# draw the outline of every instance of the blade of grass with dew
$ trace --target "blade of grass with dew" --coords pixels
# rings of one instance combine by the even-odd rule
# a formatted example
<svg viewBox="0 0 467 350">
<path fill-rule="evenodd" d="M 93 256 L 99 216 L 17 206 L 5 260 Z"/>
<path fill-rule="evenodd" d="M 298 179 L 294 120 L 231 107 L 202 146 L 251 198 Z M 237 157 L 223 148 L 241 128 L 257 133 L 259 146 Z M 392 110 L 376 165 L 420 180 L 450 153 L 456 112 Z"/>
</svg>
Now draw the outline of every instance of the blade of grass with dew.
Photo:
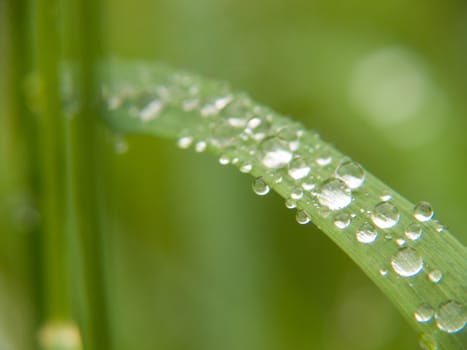
<svg viewBox="0 0 467 350">
<path fill-rule="evenodd" d="M 467 249 L 438 221 L 433 219 L 431 204 L 424 202 L 415 205 L 390 188 L 358 164 L 321 139 L 318 134 L 254 101 L 244 94 L 231 91 L 226 84 L 208 80 L 185 72 L 180 72 L 159 64 L 113 60 L 102 64 L 100 70 L 102 74 L 103 116 L 115 133 L 143 133 L 176 139 L 180 148 L 194 148 L 196 152 L 208 151 L 219 157 L 220 164 L 233 164 L 243 172 L 254 176 L 253 190 L 260 195 L 266 194 L 271 188 L 285 198 L 288 208 L 297 208 L 297 222 L 301 224 L 312 222 L 318 227 L 354 260 L 395 305 L 420 335 L 420 343 L 423 349 L 465 349 L 467 342 Z"/>
</svg>

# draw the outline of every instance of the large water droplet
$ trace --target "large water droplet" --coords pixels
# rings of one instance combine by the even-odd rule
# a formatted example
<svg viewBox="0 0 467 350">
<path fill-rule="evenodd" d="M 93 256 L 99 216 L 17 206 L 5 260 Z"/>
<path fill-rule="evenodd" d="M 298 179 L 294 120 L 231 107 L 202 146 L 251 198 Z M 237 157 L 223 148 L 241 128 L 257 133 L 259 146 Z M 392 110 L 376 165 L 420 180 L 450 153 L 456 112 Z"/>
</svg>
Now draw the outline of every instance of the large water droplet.
<svg viewBox="0 0 467 350">
<path fill-rule="evenodd" d="M 420 202 L 415 206 L 413 214 L 416 219 L 421 222 L 425 222 L 431 220 L 434 214 L 433 208 L 432 207 L 430 203 L 426 202 Z"/>
<path fill-rule="evenodd" d="M 443 275 L 441 271 L 436 269 L 431 271 L 430 272 L 428 275 L 430 281 L 434 283 L 440 283 L 443 277 Z"/>
<path fill-rule="evenodd" d="M 300 224 L 308 224 L 311 220 L 310 216 L 303 210 L 298 210 L 296 214 L 296 221 Z"/>
<path fill-rule="evenodd" d="M 352 201 L 351 191 L 342 180 L 336 179 L 329 179 L 321 184 L 320 188 L 318 189 L 317 194 L 318 202 L 322 205 L 332 210 L 339 210 L 344 208 L 350 205 Z"/>
<path fill-rule="evenodd" d="M 382 202 L 377 204 L 374 209 L 371 215 L 371 218 L 374 224 L 380 228 L 384 229 L 388 229 L 394 227 L 399 222 L 400 216 L 399 210 L 397 208 L 392 202 Z"/>
<path fill-rule="evenodd" d="M 307 176 L 310 172 L 310 168 L 305 160 L 301 158 L 295 158 L 290 162 L 288 172 L 291 177 L 296 180 L 301 179 Z"/>
<path fill-rule="evenodd" d="M 365 172 L 361 166 L 361 165 L 353 161 L 349 160 L 350 161 L 345 161 L 340 164 L 336 170 L 335 174 L 336 178 L 338 178 L 345 182 L 349 188 L 354 189 L 359 188 L 364 183 L 365 179 Z"/>
<path fill-rule="evenodd" d="M 393 269 L 399 276 L 404 277 L 412 277 L 420 273 L 423 269 L 424 264 L 423 260 L 413 248 L 408 247 L 400 249 L 392 258 L 391 261 L 391 265 Z"/>
<path fill-rule="evenodd" d="M 263 177 L 258 177 L 253 181 L 252 188 L 254 192 L 258 195 L 265 195 L 269 193 L 270 189 L 270 188 L 266 182 L 265 181 Z"/>
<path fill-rule="evenodd" d="M 372 224 L 368 223 L 364 223 L 358 230 L 356 233 L 356 237 L 357 239 L 360 243 L 369 244 L 375 242 L 378 236 L 378 234 L 375 228 Z"/>
<path fill-rule="evenodd" d="M 466 306 L 456 301 L 450 300 L 440 305 L 435 315 L 436 323 L 439 329 L 445 332 L 450 333 L 457 333 L 461 331 L 465 328 L 467 321 L 467 310 Z"/>
<path fill-rule="evenodd" d="M 283 167 L 288 165 L 291 160 L 293 155 L 288 146 L 288 143 L 276 137 L 270 137 L 261 142 L 259 146 L 258 157 L 262 164 L 267 167 L 272 169 L 279 168 Z"/>
<path fill-rule="evenodd" d="M 415 318 L 417 322 L 424 323 L 430 322 L 433 318 L 434 314 L 434 310 L 433 309 L 430 305 L 425 303 L 425 304 L 420 305 L 414 313 L 414 318 Z"/>
<path fill-rule="evenodd" d="M 420 225 L 416 223 L 412 223 L 414 224 L 411 224 L 406 228 L 405 233 L 406 237 L 410 239 L 411 240 L 415 241 L 421 238 L 421 237 L 423 233 L 422 229 Z"/>
<path fill-rule="evenodd" d="M 347 228 L 350 226 L 351 222 L 351 218 L 349 214 L 347 213 L 338 213 L 334 218 L 334 225 L 338 228 L 342 230 Z"/>
</svg>

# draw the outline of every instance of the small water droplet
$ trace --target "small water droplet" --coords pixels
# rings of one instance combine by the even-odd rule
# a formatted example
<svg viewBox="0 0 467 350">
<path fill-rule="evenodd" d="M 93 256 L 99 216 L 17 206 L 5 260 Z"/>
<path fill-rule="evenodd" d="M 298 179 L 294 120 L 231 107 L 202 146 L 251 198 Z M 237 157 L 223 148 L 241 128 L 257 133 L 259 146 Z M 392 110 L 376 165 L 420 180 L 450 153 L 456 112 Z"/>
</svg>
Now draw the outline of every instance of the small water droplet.
<svg viewBox="0 0 467 350">
<path fill-rule="evenodd" d="M 240 131 L 230 126 L 224 119 L 212 125 L 211 128 L 211 132 L 210 143 L 214 146 L 220 149 L 223 149 L 232 145 L 235 139 L 238 135 Z"/>
<path fill-rule="evenodd" d="M 386 277 L 389 275 L 389 271 L 386 269 L 382 269 L 379 271 L 381 276 Z"/>
<path fill-rule="evenodd" d="M 399 238 L 397 239 L 396 240 L 396 244 L 400 247 L 405 247 L 407 243 L 406 240 Z"/>
<path fill-rule="evenodd" d="M 339 210 L 344 208 L 350 205 L 352 201 L 351 191 L 342 180 L 336 179 L 329 179 L 321 184 L 320 188 L 318 189 L 317 194 L 318 202 L 322 205 L 332 210 Z"/>
<path fill-rule="evenodd" d="M 354 189 L 358 188 L 362 186 L 365 180 L 365 172 L 361 166 L 361 165 L 356 162 L 349 160 L 350 161 L 345 161 L 340 164 L 336 170 L 335 174 L 336 178 L 341 179 L 349 188 Z"/>
<path fill-rule="evenodd" d="M 310 172 L 310 168 L 305 160 L 301 158 L 294 158 L 289 164 L 288 174 L 294 179 L 296 180 L 301 179 L 307 176 Z"/>
<path fill-rule="evenodd" d="M 416 219 L 421 222 L 425 222 L 431 220 L 434 215 L 434 212 L 432 207 L 430 203 L 426 202 L 420 202 L 415 206 L 413 214 Z"/>
<path fill-rule="evenodd" d="M 281 168 L 287 166 L 292 159 L 293 153 L 289 150 L 287 142 L 276 137 L 271 137 L 262 141 L 259 147 L 258 157 L 262 164 L 268 168 Z"/>
<path fill-rule="evenodd" d="M 342 230 L 347 228 L 350 226 L 351 222 L 351 218 L 349 214 L 347 213 L 338 213 L 334 218 L 334 225 L 338 228 Z"/>
<path fill-rule="evenodd" d="M 332 163 L 332 157 L 331 155 L 323 154 L 316 159 L 316 162 L 319 166 L 324 167 Z"/>
<path fill-rule="evenodd" d="M 270 188 L 265 181 L 263 177 L 257 177 L 253 182 L 252 187 L 254 192 L 258 195 L 265 195 L 269 193 L 270 189 Z"/>
<path fill-rule="evenodd" d="M 442 331 L 449 333 L 457 333 L 463 330 L 467 323 L 467 310 L 466 306 L 456 301 L 450 300 L 440 305 L 435 315 L 436 323 L 438 328 Z"/>
<path fill-rule="evenodd" d="M 299 188 L 294 189 L 291 193 L 291 198 L 295 200 L 299 200 L 299 199 L 303 198 L 303 191 Z"/>
<path fill-rule="evenodd" d="M 439 350 L 436 340 L 432 334 L 424 333 L 420 336 L 419 344 L 422 350 Z"/>
<path fill-rule="evenodd" d="M 230 162 L 230 158 L 226 155 L 221 155 L 219 159 L 219 163 L 222 165 L 228 165 Z"/>
<path fill-rule="evenodd" d="M 270 134 L 271 128 L 271 123 L 265 118 L 258 117 L 254 117 L 247 121 L 247 126 L 245 130 L 246 133 L 251 136 L 254 140 L 259 141 L 263 140 L 267 136 Z"/>
<path fill-rule="evenodd" d="M 252 168 L 252 164 L 248 162 L 243 163 L 240 167 L 240 171 L 243 173 L 247 173 L 251 172 Z"/>
<path fill-rule="evenodd" d="M 207 147 L 207 143 L 204 141 L 200 141 L 196 143 L 195 147 L 195 151 L 198 152 L 203 152 L 205 151 Z"/>
<path fill-rule="evenodd" d="M 375 228 L 372 224 L 368 223 L 364 223 L 358 230 L 356 233 L 356 237 L 357 239 L 360 243 L 369 244 L 375 242 L 378 237 L 378 234 Z"/>
<path fill-rule="evenodd" d="M 377 204 L 374 209 L 371 215 L 371 219 L 376 226 L 383 229 L 388 229 L 393 227 L 397 225 L 399 221 L 400 217 L 399 211 L 395 205 L 391 202 L 382 202 Z"/>
<path fill-rule="evenodd" d="M 392 200 L 392 198 L 393 198 L 391 194 L 384 194 L 380 196 L 380 198 L 382 202 L 386 202 Z"/>
<path fill-rule="evenodd" d="M 296 221 L 300 224 L 307 224 L 311 222 L 311 219 L 309 215 L 303 210 L 298 210 L 296 214 Z"/>
<path fill-rule="evenodd" d="M 447 229 L 446 226 L 445 226 L 437 220 L 434 221 L 435 226 L 435 230 L 439 233 L 442 233 Z"/>
<path fill-rule="evenodd" d="M 441 271 L 436 269 L 431 271 L 430 272 L 428 275 L 430 281 L 434 283 L 440 283 L 443 277 L 443 275 Z"/>
<path fill-rule="evenodd" d="M 404 277 L 412 277 L 420 273 L 423 269 L 424 264 L 423 260 L 413 248 L 408 247 L 400 249 L 392 258 L 391 261 L 391 265 L 393 269 L 399 276 Z"/>
<path fill-rule="evenodd" d="M 434 314 L 434 310 L 433 309 L 430 305 L 425 303 L 425 304 L 420 305 L 414 313 L 414 317 L 417 322 L 424 323 L 430 322 L 433 318 Z"/>
<path fill-rule="evenodd" d="M 189 136 L 182 136 L 184 137 L 180 137 L 177 142 L 177 146 L 182 149 L 186 149 L 190 147 L 193 141 L 193 138 Z"/>
<path fill-rule="evenodd" d="M 139 113 L 140 117 L 143 122 L 148 122 L 153 120 L 157 118 L 159 115 L 163 107 L 163 104 L 161 100 L 155 99 L 149 102 L 143 107 L 140 109 Z"/>
<path fill-rule="evenodd" d="M 296 201 L 294 199 L 290 198 L 285 201 L 285 205 L 288 209 L 292 209 L 296 208 Z"/>
<path fill-rule="evenodd" d="M 421 237 L 423 233 L 422 229 L 420 225 L 416 223 L 412 223 L 414 224 L 411 224 L 406 228 L 405 233 L 406 237 L 410 239 L 411 240 L 415 241 L 421 238 Z"/>
</svg>

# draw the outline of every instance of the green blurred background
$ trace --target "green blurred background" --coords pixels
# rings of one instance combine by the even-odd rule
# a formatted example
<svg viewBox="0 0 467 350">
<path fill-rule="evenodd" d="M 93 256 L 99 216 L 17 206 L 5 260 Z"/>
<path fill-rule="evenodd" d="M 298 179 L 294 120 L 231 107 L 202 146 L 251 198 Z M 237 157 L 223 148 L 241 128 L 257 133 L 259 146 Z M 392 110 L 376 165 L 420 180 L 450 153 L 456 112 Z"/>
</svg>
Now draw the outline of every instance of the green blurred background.
<svg viewBox="0 0 467 350">
<path fill-rule="evenodd" d="M 467 243 L 464 215 L 467 208 L 467 2 L 463 0 L 416 0 L 412 1 L 326 0 L 174 0 L 138 1 L 108 0 L 103 3 L 102 24 L 107 50 L 111 56 L 162 61 L 216 79 L 228 81 L 236 89 L 246 91 L 256 100 L 311 127 L 412 201 L 429 200 L 437 210 L 437 215 L 463 243 Z M 416 349 L 418 338 L 380 292 L 338 248 L 312 225 L 299 226 L 276 194 L 261 199 L 251 192 L 251 178 L 230 167 L 220 167 L 214 157 L 178 150 L 173 142 L 144 136 L 126 136 L 127 152 L 115 152 L 112 144 L 102 150 L 110 167 L 102 192 L 106 202 L 104 245 L 107 297 L 114 349 L 215 350 L 356 349 Z M 41 305 L 35 305 L 34 243 L 33 230 L 40 220 L 30 190 L 25 140 L 15 102 L 18 97 L 8 86 L 8 79 L 0 79 L 0 350 L 32 348 L 36 315 Z M 17 44 L 9 27 L 6 0 L 0 1 L 0 74 L 9 75 L 9 50 Z"/>
</svg>

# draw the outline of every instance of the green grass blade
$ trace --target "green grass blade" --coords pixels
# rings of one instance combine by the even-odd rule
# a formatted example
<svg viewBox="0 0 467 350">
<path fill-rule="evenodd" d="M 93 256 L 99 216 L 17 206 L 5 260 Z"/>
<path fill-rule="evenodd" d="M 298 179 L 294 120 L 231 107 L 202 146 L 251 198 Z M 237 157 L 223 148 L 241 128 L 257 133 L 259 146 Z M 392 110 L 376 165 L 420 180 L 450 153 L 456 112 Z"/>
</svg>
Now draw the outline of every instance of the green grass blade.
<svg viewBox="0 0 467 350">
<path fill-rule="evenodd" d="M 302 223 L 313 222 L 358 264 L 374 282 L 392 301 L 412 326 L 420 333 L 422 346 L 427 349 L 465 349 L 467 345 L 467 250 L 440 222 L 433 220 L 428 203 L 421 207 L 422 213 L 418 219 L 414 216 L 414 205 L 319 137 L 317 133 L 254 102 L 245 95 L 231 91 L 228 86 L 155 64 L 114 62 L 102 65 L 104 116 L 115 133 L 145 133 L 176 139 L 181 148 L 193 148 L 199 152 L 206 150 L 218 156 L 221 164 L 235 164 L 241 171 L 255 176 L 254 189 L 259 194 L 265 194 L 271 188 L 287 200 L 288 207 L 297 207 L 297 222 Z"/>
</svg>

